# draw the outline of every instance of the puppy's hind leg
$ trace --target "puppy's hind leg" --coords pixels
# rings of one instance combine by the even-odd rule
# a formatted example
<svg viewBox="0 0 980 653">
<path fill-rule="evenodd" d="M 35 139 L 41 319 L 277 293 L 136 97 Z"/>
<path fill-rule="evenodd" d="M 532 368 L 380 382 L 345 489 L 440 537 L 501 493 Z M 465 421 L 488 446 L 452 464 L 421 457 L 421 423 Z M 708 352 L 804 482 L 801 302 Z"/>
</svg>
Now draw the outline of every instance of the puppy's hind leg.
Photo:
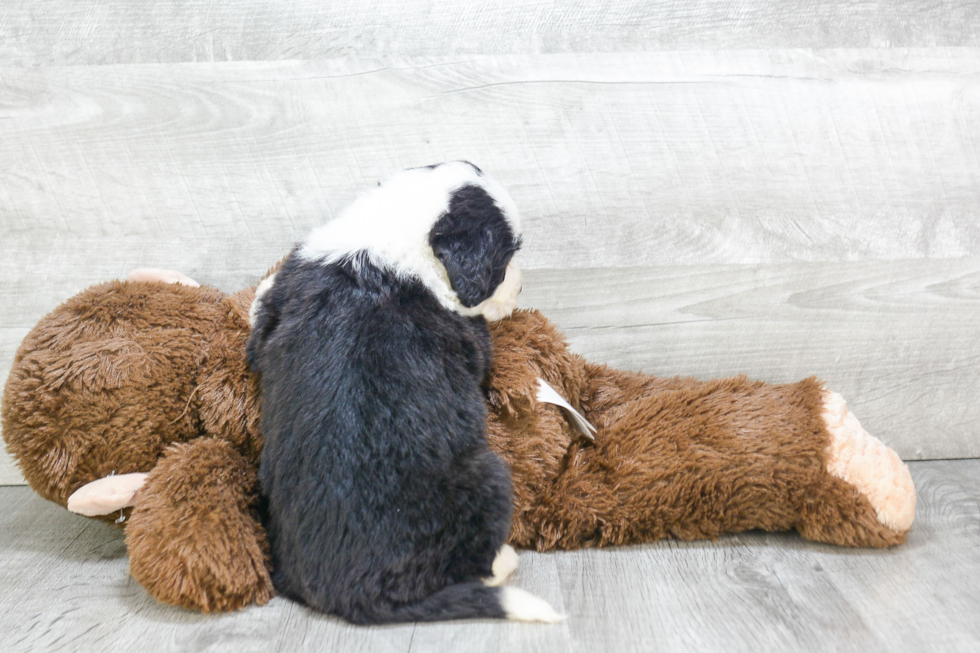
<svg viewBox="0 0 980 653">
<path fill-rule="evenodd" d="M 514 548 L 507 544 L 504 544 L 496 556 L 492 564 L 492 576 L 483 580 L 484 584 L 488 586 L 498 586 L 503 584 L 506 580 L 518 567 L 518 556 Z"/>
</svg>

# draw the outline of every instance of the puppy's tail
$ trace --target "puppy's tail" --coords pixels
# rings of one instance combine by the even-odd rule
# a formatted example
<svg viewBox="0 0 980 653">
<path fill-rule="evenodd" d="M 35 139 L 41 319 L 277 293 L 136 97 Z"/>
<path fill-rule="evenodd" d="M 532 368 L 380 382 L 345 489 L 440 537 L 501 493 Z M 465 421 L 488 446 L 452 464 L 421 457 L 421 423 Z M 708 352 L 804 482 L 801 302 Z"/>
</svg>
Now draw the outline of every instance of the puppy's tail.
<svg viewBox="0 0 980 653">
<path fill-rule="evenodd" d="M 545 601 L 518 588 L 510 587 L 490 587 L 479 581 L 448 586 L 416 603 L 390 607 L 386 614 L 363 615 L 366 623 L 428 621 L 486 618 L 503 619 L 528 622 L 557 623 L 564 620 L 564 616 L 558 613 Z"/>
</svg>

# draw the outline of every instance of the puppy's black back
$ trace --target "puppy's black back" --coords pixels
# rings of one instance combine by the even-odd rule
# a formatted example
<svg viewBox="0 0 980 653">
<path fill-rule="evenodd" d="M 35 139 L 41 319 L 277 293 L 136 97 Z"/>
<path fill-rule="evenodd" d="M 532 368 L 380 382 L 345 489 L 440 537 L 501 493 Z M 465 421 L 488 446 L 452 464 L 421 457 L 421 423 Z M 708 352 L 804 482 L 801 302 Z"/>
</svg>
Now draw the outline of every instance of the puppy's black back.
<svg viewBox="0 0 980 653">
<path fill-rule="evenodd" d="M 249 346 L 249 361 L 262 378 L 264 447 L 259 476 L 268 504 L 268 526 L 278 592 L 358 623 L 505 616 L 496 589 L 483 586 L 479 578 L 491 576 L 492 561 L 508 535 L 511 511 L 510 475 L 504 463 L 488 450 L 485 439 L 485 405 L 481 386 L 490 365 L 490 341 L 483 318 L 465 318 L 442 307 L 425 287 L 372 264 L 365 256 L 330 264 L 305 261 L 294 252 L 279 271 L 274 285 L 262 302 Z"/>
</svg>

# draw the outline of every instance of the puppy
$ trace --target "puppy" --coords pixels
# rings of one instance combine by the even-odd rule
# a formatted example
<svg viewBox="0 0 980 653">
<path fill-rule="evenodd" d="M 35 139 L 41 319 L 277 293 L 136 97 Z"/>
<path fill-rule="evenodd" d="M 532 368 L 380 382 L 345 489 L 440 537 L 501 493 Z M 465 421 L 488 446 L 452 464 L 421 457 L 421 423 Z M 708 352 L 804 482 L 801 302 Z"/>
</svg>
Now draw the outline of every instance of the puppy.
<svg viewBox="0 0 980 653">
<path fill-rule="evenodd" d="M 273 558 L 273 581 L 279 593 L 357 624 L 478 618 L 553 622 L 561 619 L 546 602 L 516 588 L 495 587 L 516 567 L 516 553 L 504 544 L 510 528 L 512 497 L 509 470 L 486 445 L 484 381 L 491 366 L 491 346 L 485 318 L 498 319 L 514 310 L 521 277 L 510 259 L 520 246 L 519 216 L 507 192 L 471 163 L 453 162 L 399 172 L 360 197 L 336 219 L 319 229 L 293 251 L 253 305 L 254 328 L 248 346 L 248 361 L 261 378 L 263 449 L 259 471 Z"/>
</svg>

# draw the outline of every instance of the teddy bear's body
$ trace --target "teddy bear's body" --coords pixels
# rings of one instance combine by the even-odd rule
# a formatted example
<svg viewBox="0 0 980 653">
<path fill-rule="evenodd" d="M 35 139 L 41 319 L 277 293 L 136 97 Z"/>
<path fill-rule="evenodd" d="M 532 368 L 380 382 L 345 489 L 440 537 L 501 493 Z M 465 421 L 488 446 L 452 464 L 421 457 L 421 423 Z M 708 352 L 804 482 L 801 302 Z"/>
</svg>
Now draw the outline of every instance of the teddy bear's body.
<svg viewBox="0 0 980 653">
<path fill-rule="evenodd" d="M 510 540 L 517 546 L 542 550 L 647 542 L 670 536 L 691 540 L 750 529 L 785 530 L 795 528 L 806 538 L 850 546 L 889 546 L 903 541 L 914 516 L 915 493 L 907 470 L 893 452 L 863 431 L 840 400 L 814 379 L 786 385 L 763 384 L 742 377 L 710 381 L 654 377 L 595 365 L 570 352 L 557 330 L 536 311 L 521 311 L 491 326 L 495 355 L 489 388 L 488 441 L 512 468 L 515 508 Z M 272 596 L 265 535 L 258 517 L 256 467 L 261 446 L 258 387 L 245 362 L 253 288 L 226 295 L 212 288 L 149 282 L 109 282 L 86 290 L 54 310 L 33 329 L 19 349 L 3 395 L 3 436 L 29 484 L 43 496 L 64 506 L 81 486 L 113 474 L 148 473 L 124 522 L 132 575 L 161 601 L 210 612 L 264 603 Z M 557 407 L 537 400 L 538 378 L 553 386 L 598 429 L 594 443 L 584 440 Z"/>
</svg>

